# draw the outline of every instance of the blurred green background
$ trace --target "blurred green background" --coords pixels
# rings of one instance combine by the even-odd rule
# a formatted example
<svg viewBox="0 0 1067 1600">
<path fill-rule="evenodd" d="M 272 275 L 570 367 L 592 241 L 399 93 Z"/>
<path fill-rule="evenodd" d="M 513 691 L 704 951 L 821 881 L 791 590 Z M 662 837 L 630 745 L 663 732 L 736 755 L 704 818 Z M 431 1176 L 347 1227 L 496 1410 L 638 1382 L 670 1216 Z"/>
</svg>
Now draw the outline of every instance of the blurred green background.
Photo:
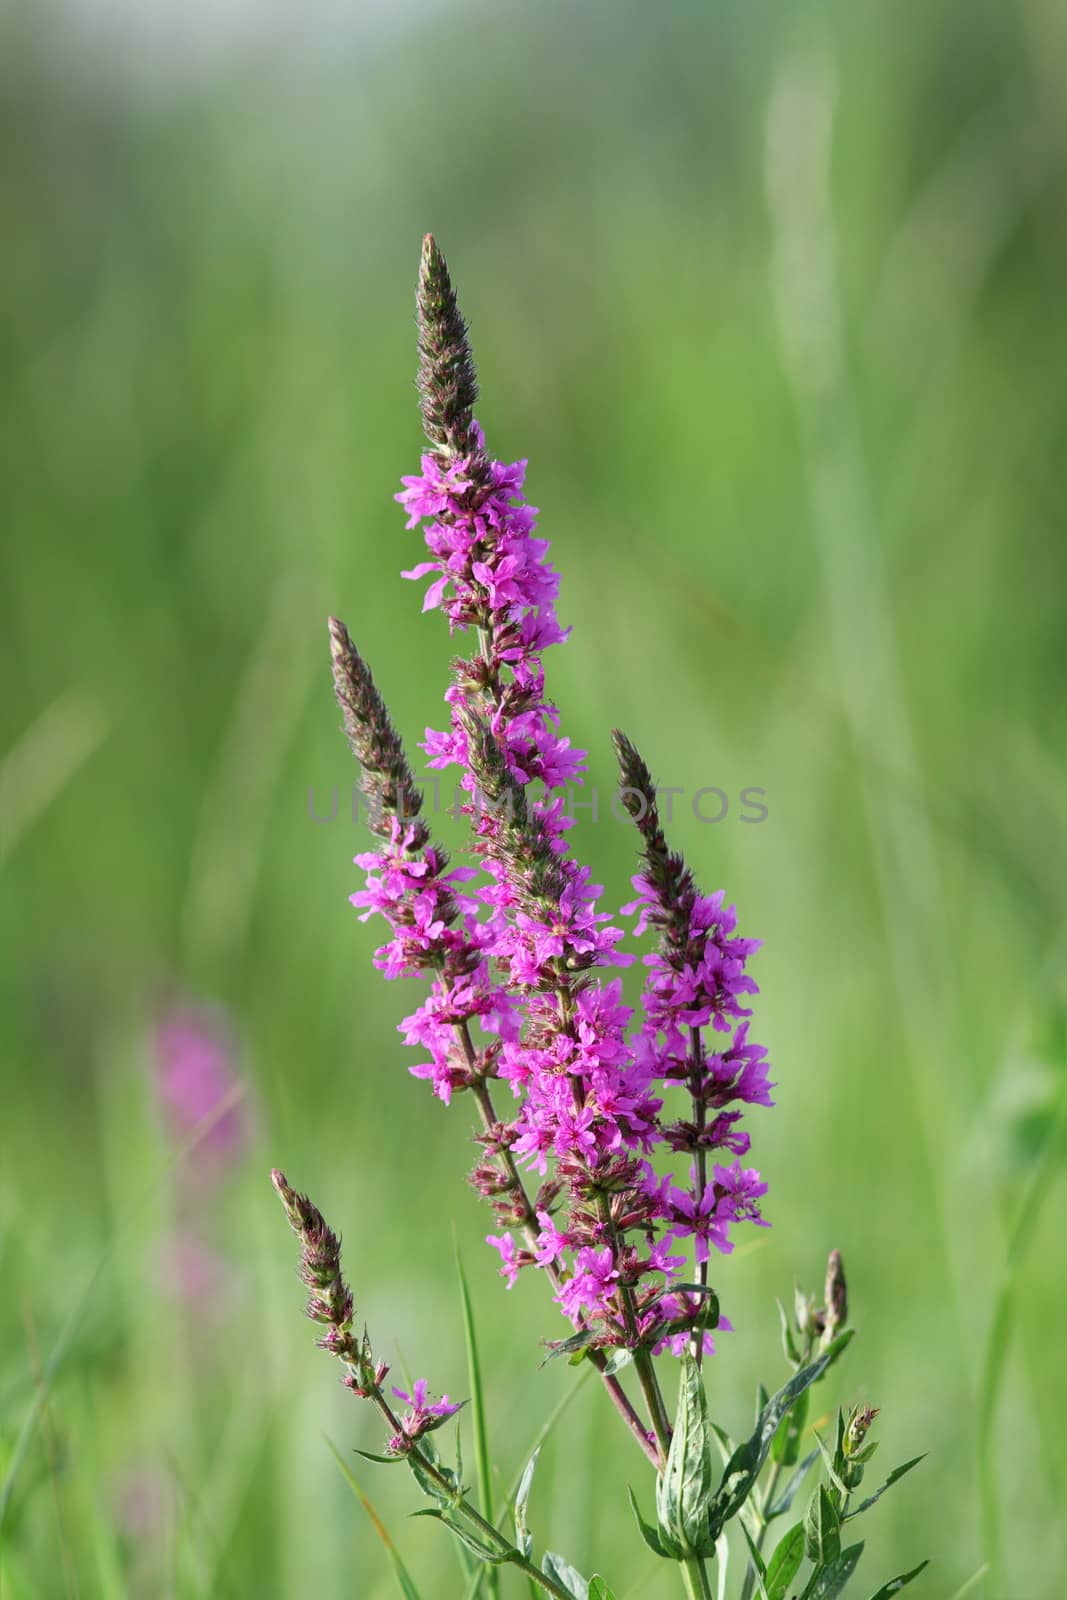
<svg viewBox="0 0 1067 1600">
<path fill-rule="evenodd" d="M 330 693 L 324 617 L 346 618 L 412 743 L 439 718 L 450 641 L 398 573 L 420 549 L 389 497 L 418 460 L 411 297 L 421 233 L 438 234 L 472 320 L 490 445 L 531 459 L 529 486 L 560 568 L 572 643 L 550 657 L 551 686 L 605 796 L 613 777 L 607 729 L 621 722 L 672 786 L 720 786 L 735 803 L 716 827 L 679 802 L 674 829 L 707 889 L 725 886 L 762 950 L 756 1036 L 772 1049 L 778 1108 L 749 1118 L 774 1228 L 716 1272 L 734 1333 L 709 1371 L 715 1414 L 739 1432 L 756 1385 L 782 1376 L 774 1298 L 819 1282 L 828 1247 L 844 1251 L 860 1338 L 839 1372 L 838 1396 L 882 1406 L 883 1461 L 931 1455 L 869 1518 L 866 1587 L 930 1554 L 919 1597 L 976 1600 L 1059 1596 L 1067 1554 L 1064 1185 L 1067 831 L 1063 501 L 1067 351 L 1067 12 L 1057 0 L 848 0 L 820 5 L 582 3 L 193 8 L 26 2 L 0 21 L 0 457 L 3 479 L 0 1241 L 0 1596 L 370 1597 L 394 1593 L 384 1553 L 326 1447 L 379 1449 L 379 1430 L 313 1348 L 268 1167 L 280 1163 L 342 1229 L 359 1302 L 382 1351 L 454 1395 L 467 1393 L 452 1230 L 477 1297 L 502 1484 L 574 1372 L 537 1363 L 558 1322 L 539 1282 L 504 1293 L 471 1190 L 468 1108 L 442 1109 L 410 1075 L 395 1024 L 411 998 L 371 970 L 375 934 L 347 906 L 364 837 L 344 809 L 354 776 Z M 675 1592 L 632 1528 L 623 1484 L 651 1485 L 591 1384 L 545 1448 L 531 1506 L 535 1531 L 634 1600 Z M 152 1026 L 173 1001 L 223 1006 L 240 1043 L 245 1150 L 222 1179 L 175 1145 L 154 1081 Z M 438 1528 L 403 1518 L 415 1504 L 408 1481 L 362 1463 L 358 1471 L 429 1597 L 461 1593 L 457 1565 Z M 605 814 L 575 837 L 617 903 L 634 867 L 631 835 Z M 166 1263 L 183 1236 L 207 1254 L 208 1292 L 183 1291 Z M 746 785 L 766 789 L 767 821 L 744 826 L 735 799 Z"/>
</svg>

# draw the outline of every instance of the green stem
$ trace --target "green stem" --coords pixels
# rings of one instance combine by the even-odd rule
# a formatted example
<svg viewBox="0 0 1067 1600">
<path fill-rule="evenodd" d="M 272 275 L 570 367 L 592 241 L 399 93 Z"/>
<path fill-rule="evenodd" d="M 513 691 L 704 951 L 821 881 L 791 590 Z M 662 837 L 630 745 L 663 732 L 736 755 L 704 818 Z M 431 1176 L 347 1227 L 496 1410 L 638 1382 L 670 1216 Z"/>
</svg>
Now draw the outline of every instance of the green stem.
<svg viewBox="0 0 1067 1600">
<path fill-rule="evenodd" d="M 681 1565 L 681 1570 L 687 1593 L 691 1600 L 712 1600 L 712 1590 L 703 1560 L 695 1556 L 687 1559 Z"/>
<path fill-rule="evenodd" d="M 574 1600 L 569 1592 L 540 1570 L 511 1543 L 492 1523 L 488 1522 L 464 1496 L 457 1494 L 455 1489 L 432 1459 L 422 1451 L 416 1442 L 407 1451 L 407 1461 L 417 1463 L 421 1471 L 438 1486 L 451 1511 L 463 1517 L 484 1543 L 496 1549 L 504 1562 L 515 1566 L 555 1600 Z M 402 1431 L 399 1419 L 380 1389 L 376 1389 L 371 1398 L 396 1434 Z"/>
<path fill-rule="evenodd" d="M 659 1446 L 660 1464 L 665 1463 L 671 1440 L 671 1426 L 650 1353 L 645 1349 L 636 1349 L 634 1353 L 634 1364 L 643 1394 L 649 1409 L 652 1424 Z"/>
</svg>

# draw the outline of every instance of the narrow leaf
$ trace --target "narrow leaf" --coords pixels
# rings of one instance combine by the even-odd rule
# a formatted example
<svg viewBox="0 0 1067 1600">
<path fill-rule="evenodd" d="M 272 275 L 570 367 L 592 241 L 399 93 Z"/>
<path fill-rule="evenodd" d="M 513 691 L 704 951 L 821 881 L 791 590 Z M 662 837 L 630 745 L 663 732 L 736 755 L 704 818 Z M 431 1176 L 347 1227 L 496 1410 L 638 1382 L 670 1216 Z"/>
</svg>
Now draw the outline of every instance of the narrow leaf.
<svg viewBox="0 0 1067 1600">
<path fill-rule="evenodd" d="M 661 1537 L 660 1533 L 644 1520 L 637 1503 L 633 1490 L 628 1486 L 627 1490 L 631 1506 L 641 1534 L 645 1542 L 654 1553 L 665 1559 L 678 1560 L 682 1559 L 682 1553 L 679 1549 L 669 1546 Z"/>
<path fill-rule="evenodd" d="M 813 1430 L 818 1449 L 821 1453 L 826 1470 L 831 1483 L 844 1500 L 850 1491 L 843 1480 L 839 1475 L 837 1469 L 837 1462 L 838 1456 L 830 1452 L 829 1448 L 818 1432 Z"/>
<path fill-rule="evenodd" d="M 549 1345 L 548 1352 L 541 1363 L 542 1368 L 551 1361 L 563 1355 L 571 1356 L 576 1353 L 583 1353 L 596 1336 L 592 1329 L 584 1329 L 562 1341 L 553 1342 Z"/>
<path fill-rule="evenodd" d="M 565 1587 L 575 1600 L 588 1600 L 589 1586 L 572 1565 L 559 1555 L 548 1551 L 542 1560 L 542 1570 L 549 1576 Z"/>
<path fill-rule="evenodd" d="M 589 1584 L 588 1593 L 588 1600 L 616 1600 L 616 1596 L 602 1577 L 598 1575 L 594 1575 Z"/>
<path fill-rule="evenodd" d="M 724 1465 L 728 1462 L 737 1448 L 735 1443 L 727 1431 L 717 1424 L 711 1423 L 711 1430 L 717 1442 Z"/>
<path fill-rule="evenodd" d="M 771 1457 L 774 1462 L 783 1467 L 794 1465 L 799 1460 L 801 1443 L 809 1412 L 810 1390 L 806 1390 L 783 1419 L 776 1432 L 772 1442 Z"/>
<path fill-rule="evenodd" d="M 817 1447 L 801 1461 L 779 1495 L 764 1513 L 764 1520 L 769 1521 L 789 1511 L 805 1478 L 818 1457 L 819 1453 Z"/>
<path fill-rule="evenodd" d="M 602 1369 L 602 1373 L 606 1376 L 612 1376 L 633 1362 L 633 1352 L 625 1347 L 620 1347 L 612 1350 Z"/>
<path fill-rule="evenodd" d="M 797 1523 L 784 1534 L 775 1549 L 767 1565 L 766 1587 L 768 1600 L 784 1600 L 803 1561 L 805 1548 L 805 1537 L 803 1524 Z"/>
<path fill-rule="evenodd" d="M 853 1510 L 849 1512 L 846 1520 L 859 1515 L 872 1507 L 889 1488 L 926 1457 L 925 1454 L 910 1460 L 893 1470 L 878 1490 L 862 1502 Z"/>
<path fill-rule="evenodd" d="M 751 1566 L 746 1577 L 746 1594 L 750 1593 L 749 1585 L 755 1580 L 763 1600 L 767 1600 L 767 1589 L 766 1584 L 767 1568 L 757 1543 L 743 1519 L 741 1523 L 743 1533 L 749 1550 L 751 1561 Z"/>
<path fill-rule="evenodd" d="M 779 1299 L 777 1303 L 779 1312 L 783 1352 L 787 1361 L 795 1368 L 799 1368 L 801 1364 L 801 1357 L 797 1347 L 788 1315 L 782 1303 Z"/>
<path fill-rule="evenodd" d="M 539 1445 L 531 1457 L 523 1473 L 515 1500 L 514 1513 L 517 1546 L 525 1557 L 529 1558 L 533 1547 L 533 1540 L 528 1528 L 526 1514 L 527 1504 L 540 1449 Z"/>
<path fill-rule="evenodd" d="M 864 1548 L 863 1544 L 859 1543 L 846 1549 L 828 1566 L 816 1575 L 813 1582 L 805 1592 L 804 1600 L 836 1600 L 841 1594 L 854 1572 Z"/>
<path fill-rule="evenodd" d="M 890 1600 L 890 1597 L 898 1593 L 915 1578 L 930 1564 L 924 1559 L 916 1568 L 889 1581 L 878 1590 L 871 1600 Z"/>
<path fill-rule="evenodd" d="M 438 1507 L 427 1507 L 410 1514 L 414 1517 L 428 1517 L 439 1521 L 453 1533 L 463 1546 L 481 1560 L 493 1565 L 508 1562 L 512 1553 L 487 1544 L 478 1534 L 447 1512 Z"/>
<path fill-rule="evenodd" d="M 795 1374 L 769 1401 L 752 1436 L 739 1447 L 727 1465 L 710 1509 L 711 1535 L 716 1539 L 725 1524 L 737 1511 L 744 1502 L 756 1481 L 767 1457 L 775 1433 L 782 1419 L 802 1393 L 823 1375 L 835 1357 L 832 1345 L 821 1357 Z"/>
</svg>

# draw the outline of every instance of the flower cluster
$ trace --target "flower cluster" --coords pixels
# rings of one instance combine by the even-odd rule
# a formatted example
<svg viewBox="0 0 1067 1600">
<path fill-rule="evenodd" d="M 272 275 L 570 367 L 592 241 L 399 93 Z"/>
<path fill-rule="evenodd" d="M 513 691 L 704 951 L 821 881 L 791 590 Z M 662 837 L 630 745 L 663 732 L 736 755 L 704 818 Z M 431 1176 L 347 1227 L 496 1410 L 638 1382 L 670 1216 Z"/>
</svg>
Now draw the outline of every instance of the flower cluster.
<svg viewBox="0 0 1067 1600">
<path fill-rule="evenodd" d="M 398 1417 L 385 1396 L 383 1386 L 390 1370 L 386 1363 L 375 1360 L 367 1332 L 357 1336 L 353 1328 L 355 1314 L 354 1297 L 343 1275 L 340 1241 L 311 1200 L 293 1189 L 282 1172 L 275 1169 L 270 1176 L 301 1247 L 299 1276 L 308 1293 L 305 1311 L 309 1319 L 326 1328 L 317 1345 L 340 1359 L 345 1367 L 342 1381 L 356 1396 L 373 1401 L 392 1430 L 387 1447 L 392 1455 L 406 1455 L 418 1441 L 462 1409 L 446 1395 L 436 1402 L 429 1399 L 427 1380 L 415 1380 L 409 1393 L 394 1387 L 392 1392 L 408 1408 Z"/>
<path fill-rule="evenodd" d="M 473 635 L 477 648 L 454 662 L 446 730 L 427 730 L 424 748 L 433 767 L 457 766 L 481 880 L 469 868 L 450 871 L 419 818 L 416 792 L 381 704 L 349 692 L 345 726 L 375 797 L 384 804 L 380 850 L 356 859 L 368 872 L 367 887 L 352 898 L 363 913 L 385 915 L 394 936 L 375 958 L 387 976 L 428 972 L 431 990 L 400 1030 L 431 1057 L 416 1068 L 445 1100 L 457 1089 L 474 1089 L 483 1123 L 474 1183 L 492 1203 L 505 1229 L 489 1236 L 509 1285 L 529 1265 L 546 1270 L 562 1310 L 597 1352 L 614 1345 L 644 1351 L 712 1348 L 713 1298 L 706 1286 L 709 1250 L 730 1251 L 735 1224 L 756 1221 L 765 1187 L 757 1171 L 741 1166 L 750 1138 L 738 1125 L 745 1105 L 770 1105 L 765 1050 L 748 1040 L 746 999 L 757 991 L 745 965 L 758 943 L 741 937 L 723 895 L 702 896 L 658 828 L 651 777 L 629 742 L 618 738 L 624 796 L 642 833 L 645 861 L 636 883 L 636 934 L 649 925 L 659 932 L 637 1018 L 622 998 L 620 928 L 598 905 L 602 890 L 568 848 L 564 786 L 581 781 L 587 758 L 561 731 L 559 709 L 547 698 L 542 653 L 568 636 L 555 613 L 560 584 L 524 493 L 525 464 L 493 461 L 472 410 L 477 391 L 465 329 L 440 251 L 426 239 L 418 292 L 420 402 L 430 448 L 397 496 L 413 529 L 421 525 L 430 558 L 404 572 L 411 579 L 431 578 L 422 609 L 443 611 L 452 633 Z M 336 670 L 355 654 L 339 624 L 333 624 Z M 499 1083 L 514 1096 L 513 1116 L 502 1120 L 491 1097 Z M 683 1288 L 687 1253 L 694 1253 L 699 1281 Z M 718 1050 L 705 1051 L 704 1029 L 723 1036 Z M 692 1167 L 681 1182 L 673 1158 L 688 1156 Z M 379 729 L 367 768 L 368 726 Z M 528 1194 L 525 1174 L 537 1175 L 539 1191 Z M 713 1150 L 734 1158 L 707 1167 Z M 337 691 L 346 707 L 344 670 Z M 669 1105 L 680 1090 L 688 1106 Z"/>
<path fill-rule="evenodd" d="M 418 1379 L 413 1382 L 410 1393 L 394 1386 L 392 1394 L 405 1403 L 408 1409 L 399 1417 L 400 1429 L 389 1439 L 388 1448 L 391 1454 L 401 1455 L 410 1449 L 411 1444 L 437 1428 L 462 1409 L 462 1403 L 452 1403 L 446 1394 L 436 1403 L 429 1398 L 427 1380 Z"/>
</svg>

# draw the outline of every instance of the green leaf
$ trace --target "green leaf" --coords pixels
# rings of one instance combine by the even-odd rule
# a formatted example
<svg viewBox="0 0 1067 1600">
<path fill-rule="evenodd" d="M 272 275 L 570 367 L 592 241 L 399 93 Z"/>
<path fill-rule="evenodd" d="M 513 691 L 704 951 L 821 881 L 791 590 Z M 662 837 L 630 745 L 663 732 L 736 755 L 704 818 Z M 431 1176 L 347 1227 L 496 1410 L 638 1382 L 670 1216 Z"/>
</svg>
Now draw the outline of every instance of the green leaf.
<svg viewBox="0 0 1067 1600">
<path fill-rule="evenodd" d="M 829 1448 L 817 1431 L 813 1430 L 817 1445 L 822 1457 L 831 1484 L 844 1500 L 847 1496 L 849 1491 L 847 1485 L 839 1474 L 837 1468 L 838 1455 L 830 1452 Z"/>
<path fill-rule="evenodd" d="M 562 1557 L 552 1552 L 546 1552 L 542 1562 L 542 1570 L 568 1590 L 575 1600 L 588 1600 L 589 1586 L 572 1565 Z"/>
<path fill-rule="evenodd" d="M 596 1336 L 592 1329 L 584 1329 L 564 1340 L 550 1343 L 547 1355 L 540 1364 L 542 1368 L 551 1361 L 563 1355 L 571 1356 L 577 1353 L 584 1354 L 587 1348 Z"/>
<path fill-rule="evenodd" d="M 781 1334 L 783 1351 L 786 1359 L 794 1368 L 799 1368 L 803 1360 L 797 1347 L 788 1315 L 781 1301 L 777 1300 L 777 1304 L 780 1318 Z"/>
<path fill-rule="evenodd" d="M 912 1459 L 894 1469 L 876 1492 L 863 1501 L 853 1510 L 847 1514 L 845 1521 L 859 1515 L 872 1507 L 889 1488 L 925 1458 L 925 1454 Z"/>
<path fill-rule="evenodd" d="M 853 1574 L 865 1546 L 860 1543 L 843 1550 L 830 1565 L 813 1575 L 813 1579 L 804 1593 L 803 1600 L 836 1600 Z"/>
<path fill-rule="evenodd" d="M 757 1387 L 754 1417 L 754 1425 L 758 1425 L 760 1419 L 769 1399 L 769 1395 L 765 1385 L 760 1382 Z"/>
<path fill-rule="evenodd" d="M 514 1514 L 517 1546 L 525 1557 L 529 1558 L 533 1547 L 533 1540 L 527 1526 L 526 1509 L 535 1470 L 540 1450 L 539 1445 L 531 1457 L 524 1470 L 515 1499 Z"/>
<path fill-rule="evenodd" d="M 453 1533 L 463 1546 L 484 1562 L 495 1565 L 507 1562 L 511 1557 L 511 1552 L 487 1544 L 482 1537 L 453 1515 L 438 1507 L 427 1507 L 410 1514 L 414 1517 L 428 1517 L 439 1521 Z"/>
<path fill-rule="evenodd" d="M 799 1460 L 801 1443 L 809 1412 L 810 1390 L 805 1390 L 781 1422 L 772 1440 L 771 1459 L 780 1466 L 792 1466 Z"/>
<path fill-rule="evenodd" d="M 603 1375 L 612 1376 L 633 1362 L 633 1351 L 623 1347 L 619 1347 L 612 1350 L 602 1369 Z"/>
<path fill-rule="evenodd" d="M 603 1578 L 598 1575 L 594 1575 L 589 1584 L 588 1591 L 588 1600 L 617 1600 L 614 1593 Z"/>
<path fill-rule="evenodd" d="M 657 1511 L 661 1538 L 675 1544 L 686 1554 L 708 1555 L 713 1551 L 715 1539 L 709 1538 L 708 1508 L 712 1493 L 713 1467 L 710 1451 L 711 1442 L 706 1399 L 700 1368 L 692 1356 L 686 1352 L 682 1359 L 678 1406 L 668 1458 L 657 1484 Z"/>
<path fill-rule="evenodd" d="M 373 1453 L 357 1448 L 354 1453 L 373 1463 L 390 1465 L 401 1464 L 404 1459 L 403 1455 L 386 1455 Z"/>
<path fill-rule="evenodd" d="M 925 1560 L 913 1569 L 887 1582 L 872 1596 L 870 1600 L 890 1600 L 890 1597 L 898 1593 L 915 1578 L 930 1564 Z"/>
<path fill-rule="evenodd" d="M 632 1488 L 626 1486 L 631 1506 L 641 1534 L 646 1544 L 656 1554 L 664 1559 L 678 1560 L 682 1559 L 682 1552 L 664 1541 L 657 1530 L 645 1521 L 640 1511 Z"/>
<path fill-rule="evenodd" d="M 848 1328 L 837 1334 L 821 1355 L 827 1359 L 827 1365 L 824 1372 L 829 1370 L 837 1361 L 851 1343 L 855 1335 L 855 1329 Z"/>
<path fill-rule="evenodd" d="M 832 1345 L 821 1357 L 795 1374 L 768 1402 L 752 1436 L 738 1448 L 724 1470 L 723 1477 L 710 1508 L 710 1527 L 712 1542 L 716 1539 L 727 1521 L 739 1510 L 751 1491 L 767 1458 L 774 1435 L 782 1419 L 803 1392 L 822 1376 L 835 1358 Z"/>
<path fill-rule="evenodd" d="M 797 1523 L 784 1534 L 775 1549 L 767 1565 L 766 1582 L 767 1600 L 784 1600 L 791 1585 L 803 1561 L 805 1550 L 805 1536 L 803 1523 Z"/>
<path fill-rule="evenodd" d="M 766 1584 L 767 1568 L 755 1539 L 742 1518 L 741 1526 L 750 1554 L 752 1567 L 746 1577 L 746 1595 L 750 1592 L 748 1585 L 754 1577 L 763 1600 L 767 1600 L 767 1591 Z"/>
<path fill-rule="evenodd" d="M 779 1495 L 764 1513 L 764 1520 L 769 1521 L 785 1513 L 790 1509 L 805 1478 L 818 1457 L 819 1452 L 817 1447 L 807 1455 L 796 1468 Z"/>
<path fill-rule="evenodd" d="M 711 1423 L 711 1430 L 718 1444 L 724 1465 L 729 1461 L 736 1449 L 736 1445 L 728 1432 L 716 1423 Z"/>
<path fill-rule="evenodd" d="M 433 1464 L 444 1479 L 448 1487 L 444 1488 L 424 1471 L 413 1454 L 404 1456 L 419 1486 L 427 1496 L 446 1505 L 452 1505 L 461 1492 L 460 1482 L 453 1471 L 442 1462 L 429 1436 L 423 1436 L 418 1443 L 418 1449 Z"/>
<path fill-rule="evenodd" d="M 835 1505 L 825 1485 L 819 1484 L 810 1504 L 805 1523 L 805 1544 L 808 1557 L 818 1566 L 825 1566 L 836 1560 L 841 1551 L 840 1532 L 840 1519 Z"/>
<path fill-rule="evenodd" d="M 348 1466 L 332 1442 L 327 1438 L 326 1443 L 336 1460 L 342 1475 L 349 1487 L 361 1504 L 388 1553 L 400 1591 L 405 1600 L 421 1600 L 420 1592 L 408 1572 L 392 1539 L 373 1504 L 364 1492 Z"/>
</svg>

